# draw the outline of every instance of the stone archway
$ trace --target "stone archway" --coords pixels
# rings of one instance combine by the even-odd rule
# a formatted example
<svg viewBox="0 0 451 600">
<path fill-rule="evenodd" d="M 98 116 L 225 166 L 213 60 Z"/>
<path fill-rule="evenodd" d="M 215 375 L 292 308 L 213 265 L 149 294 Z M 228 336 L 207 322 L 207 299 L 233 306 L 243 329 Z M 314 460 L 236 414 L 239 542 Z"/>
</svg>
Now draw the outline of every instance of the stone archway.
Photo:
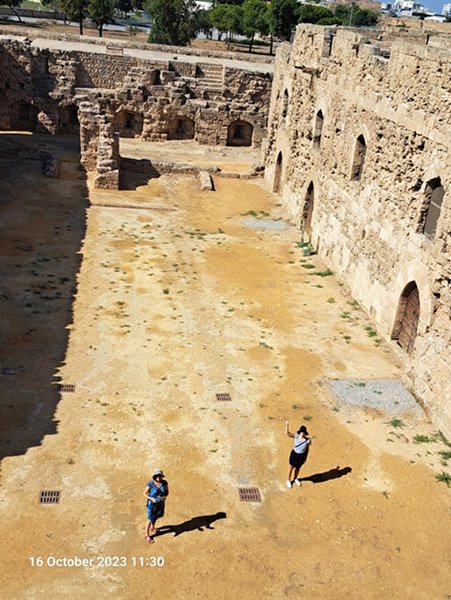
<svg viewBox="0 0 451 600">
<path fill-rule="evenodd" d="M 185 140 L 194 139 L 195 133 L 195 125 L 194 120 L 186 117 L 178 117 L 171 121 L 170 124 L 168 134 L 168 140 Z"/>
<path fill-rule="evenodd" d="M 37 119 L 38 111 L 37 107 L 30 103 L 22 102 L 17 102 L 10 107 L 11 123 L 11 127 L 13 130 L 26 131 L 34 131 L 37 124 Z"/>
<path fill-rule="evenodd" d="M 400 298 L 396 317 L 391 338 L 398 341 L 398 344 L 409 354 L 413 353 L 418 327 L 420 312 L 420 300 L 418 287 L 415 281 L 411 281 L 405 287 Z"/>
<path fill-rule="evenodd" d="M 314 185 L 312 181 L 311 181 L 307 189 L 304 203 L 303 214 L 303 233 L 307 235 L 310 241 L 312 233 L 312 218 L 314 206 Z"/>
<path fill-rule="evenodd" d="M 274 181 L 273 186 L 273 193 L 278 193 L 280 189 L 281 183 L 282 174 L 283 160 L 282 152 L 279 152 L 277 158 L 275 169 Z"/>
<path fill-rule="evenodd" d="M 231 123 L 228 128 L 227 139 L 227 146 L 252 146 L 253 130 L 253 126 L 247 121 L 238 120 Z"/>
<path fill-rule="evenodd" d="M 116 121 L 115 125 L 120 137 L 127 138 L 133 138 L 141 136 L 143 128 L 143 115 L 135 112 L 122 109 L 116 115 Z"/>
<path fill-rule="evenodd" d="M 78 118 L 78 107 L 75 105 L 68 105 L 60 108 L 59 122 L 60 128 L 61 133 L 79 134 L 80 126 Z"/>
</svg>

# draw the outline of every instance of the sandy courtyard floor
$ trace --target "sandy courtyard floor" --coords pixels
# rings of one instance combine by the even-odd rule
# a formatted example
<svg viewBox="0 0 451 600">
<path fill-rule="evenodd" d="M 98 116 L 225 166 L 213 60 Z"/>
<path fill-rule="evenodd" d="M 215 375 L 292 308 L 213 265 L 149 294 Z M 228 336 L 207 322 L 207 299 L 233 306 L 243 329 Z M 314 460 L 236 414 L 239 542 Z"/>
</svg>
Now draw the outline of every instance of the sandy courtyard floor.
<svg viewBox="0 0 451 600">
<path fill-rule="evenodd" d="M 282 227 L 283 212 L 277 197 L 265 190 L 262 183 L 215 177 L 216 192 L 201 192 L 195 177 L 162 177 L 123 192 L 88 191 L 75 155 L 62 148 L 60 179 L 44 178 L 39 160 L 0 158 L 2 189 L 0 196 L 2 338 L 0 368 L 17 368 L 13 375 L 0 375 L 2 456 L 0 597 L 18 600 L 48 598 L 118 599 L 193 598 L 226 600 L 268 598 L 446 600 L 451 594 L 449 517 L 450 490 L 436 478 L 446 446 L 438 440 L 435 430 L 423 414 L 394 416 L 388 412 L 346 406 L 332 396 L 327 379 L 400 379 L 404 373 L 397 349 L 369 335 L 370 320 L 317 256 L 304 257 L 295 227 Z M 171 487 L 161 533 L 152 546 L 144 542 L 145 504 L 142 492 L 154 469 L 163 468 Z M 313 439 L 312 453 L 302 471 L 304 485 L 288 490 L 284 484 L 291 441 L 284 435 L 284 416 L 293 430 L 305 422 Z M 239 502 L 238 487 L 259 487 L 261 503 Z M 62 490 L 59 505 L 40 505 L 39 490 Z M 75 384 L 75 393 L 59 392 L 57 382 Z M 79 566 L 63 566 L 62 558 L 88 561 Z M 215 393 L 230 393 L 231 402 L 217 401 Z M 419 434 L 436 441 L 414 443 Z M 101 204 L 133 205 L 138 208 L 105 207 Z"/>
</svg>

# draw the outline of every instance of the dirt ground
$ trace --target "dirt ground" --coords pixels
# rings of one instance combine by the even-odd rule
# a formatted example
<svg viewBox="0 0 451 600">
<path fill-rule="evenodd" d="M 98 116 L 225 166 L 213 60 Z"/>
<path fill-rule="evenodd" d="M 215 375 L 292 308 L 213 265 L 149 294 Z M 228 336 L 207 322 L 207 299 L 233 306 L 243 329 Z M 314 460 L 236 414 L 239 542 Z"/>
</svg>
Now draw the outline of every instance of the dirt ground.
<svg viewBox="0 0 451 600">
<path fill-rule="evenodd" d="M 77 150 L 66 139 L 16 135 L 13 140 L 51 150 L 61 157 L 60 179 L 44 178 L 40 161 L 14 158 L 2 152 L 7 136 L 0 136 L 1 301 L 3 310 L 0 368 L 16 368 L 15 375 L 0 374 L 2 457 L 0 597 L 18 600 L 48 598 L 121 599 L 188 598 L 247 599 L 268 598 L 445 600 L 451 596 L 449 488 L 435 476 L 447 468 L 439 463 L 446 448 L 426 416 L 402 415 L 396 423 L 391 413 L 345 406 L 332 396 L 327 379 L 399 379 L 404 371 L 396 346 L 374 340 L 365 328 L 374 325 L 317 256 L 304 257 L 295 226 L 266 228 L 265 224 L 284 223 L 278 198 L 264 189 L 262 182 L 215 178 L 216 192 L 200 192 L 196 178 L 163 176 L 143 183 L 128 174 L 125 191 L 106 192 L 89 189 L 77 161 Z M 163 468 L 171 487 L 161 531 L 151 546 L 144 541 L 145 503 L 142 493 L 154 469 Z M 285 416 L 293 430 L 305 422 L 313 439 L 312 452 L 302 471 L 303 486 L 286 489 L 286 467 L 292 441 L 283 433 Z M 261 503 L 239 502 L 238 487 L 259 487 Z M 62 490 L 59 505 L 40 505 L 39 490 Z M 58 392 L 57 382 L 76 384 L 74 393 Z M 217 401 L 215 393 L 230 393 L 231 402 Z M 130 205 L 137 208 L 110 208 L 100 204 Z M 432 442 L 414 443 L 417 434 Z M 76 557 L 85 564 L 68 566 Z"/>
</svg>

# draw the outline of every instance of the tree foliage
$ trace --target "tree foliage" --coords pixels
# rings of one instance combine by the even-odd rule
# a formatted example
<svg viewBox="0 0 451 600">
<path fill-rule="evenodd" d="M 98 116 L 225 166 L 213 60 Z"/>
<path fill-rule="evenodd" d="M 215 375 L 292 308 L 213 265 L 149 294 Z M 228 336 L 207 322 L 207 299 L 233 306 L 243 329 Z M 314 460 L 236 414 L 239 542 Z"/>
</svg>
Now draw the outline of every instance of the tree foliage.
<svg viewBox="0 0 451 600">
<path fill-rule="evenodd" d="M 88 6 L 88 14 L 90 18 L 95 25 L 99 32 L 99 37 L 102 37 L 104 25 L 114 21 L 115 4 L 115 0 L 90 0 Z"/>
<path fill-rule="evenodd" d="M 211 16 L 210 16 L 212 24 L 219 32 L 227 34 L 227 38 L 228 46 L 230 46 L 231 36 L 234 33 L 238 34 L 242 33 L 241 25 L 243 17 L 241 6 L 221 4 L 216 5 L 211 12 Z"/>
<path fill-rule="evenodd" d="M 272 0 L 270 8 L 270 27 L 271 33 L 274 37 L 286 40 L 289 40 L 292 32 L 298 21 L 298 17 L 297 13 L 298 9 L 298 4 L 297 0 Z"/>
<path fill-rule="evenodd" d="M 242 31 L 250 40 L 249 52 L 251 52 L 254 39 L 256 33 L 260 33 L 264 34 L 269 32 L 270 15 L 268 6 L 264 0 L 245 0 L 243 7 L 243 12 Z"/>
<path fill-rule="evenodd" d="M 197 7 L 195 0 L 147 0 L 145 7 L 147 11 L 151 16 L 153 21 L 149 41 L 152 43 L 184 46 L 189 44 L 190 40 L 196 36 L 198 29 L 198 25 L 196 17 Z"/>
<path fill-rule="evenodd" d="M 89 0 L 61 0 L 61 7 L 63 11 L 71 21 L 78 22 L 79 24 L 80 35 L 83 35 L 83 21 L 87 15 Z"/>
<path fill-rule="evenodd" d="M 334 13 L 330 10 L 322 6 L 309 4 L 304 4 L 299 7 L 298 12 L 298 23 L 310 23 L 314 24 L 319 22 L 320 20 L 325 19 L 334 18 Z"/>
</svg>

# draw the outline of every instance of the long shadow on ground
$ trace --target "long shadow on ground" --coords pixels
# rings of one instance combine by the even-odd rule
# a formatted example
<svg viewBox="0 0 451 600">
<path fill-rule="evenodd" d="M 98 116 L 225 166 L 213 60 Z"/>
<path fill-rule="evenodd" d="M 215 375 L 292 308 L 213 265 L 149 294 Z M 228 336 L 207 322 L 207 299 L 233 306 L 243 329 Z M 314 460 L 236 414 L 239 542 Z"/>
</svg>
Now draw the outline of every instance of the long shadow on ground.
<svg viewBox="0 0 451 600">
<path fill-rule="evenodd" d="M 228 518 L 225 512 L 219 512 L 215 514 L 195 517 L 177 525 L 169 525 L 158 528 L 156 536 L 160 536 L 172 533 L 174 533 L 174 537 L 186 532 L 197 530 L 202 531 L 205 529 L 214 529 L 211 524 L 218 520 Z"/>
<path fill-rule="evenodd" d="M 330 480 L 339 478 L 346 475 L 352 471 L 352 467 L 348 467 L 340 468 L 338 465 L 337 467 L 321 473 L 314 474 L 310 476 L 306 477 L 300 477 L 299 479 L 302 481 L 310 481 L 314 483 L 322 483 Z"/>
<path fill-rule="evenodd" d="M 2 316 L 0 325 L 0 457 L 24 454 L 28 448 L 42 444 L 43 437 L 57 432 L 57 422 L 54 417 L 61 394 L 58 388 L 56 373 L 64 361 L 69 335 L 68 327 L 72 322 L 72 307 L 76 292 L 77 278 L 81 261 L 80 249 L 86 228 L 87 189 L 85 172 L 79 167 L 78 140 L 48 136 L 0 134 L 0 308 Z M 38 151 L 43 148 L 55 155 L 64 155 L 59 180 L 43 176 L 43 162 Z"/>
</svg>

